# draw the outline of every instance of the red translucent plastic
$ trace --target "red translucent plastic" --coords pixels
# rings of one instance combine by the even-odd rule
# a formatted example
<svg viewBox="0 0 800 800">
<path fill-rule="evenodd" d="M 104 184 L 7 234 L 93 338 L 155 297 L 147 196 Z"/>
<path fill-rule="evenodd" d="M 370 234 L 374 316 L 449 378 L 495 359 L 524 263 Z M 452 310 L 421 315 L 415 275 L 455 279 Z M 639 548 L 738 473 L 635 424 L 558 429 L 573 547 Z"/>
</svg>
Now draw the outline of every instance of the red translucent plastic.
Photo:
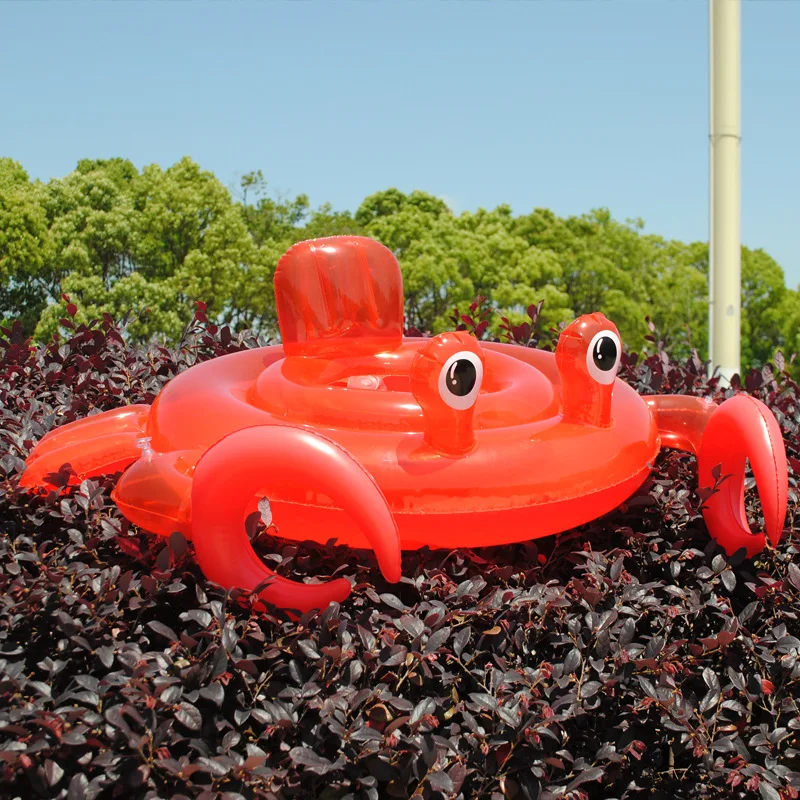
<svg viewBox="0 0 800 800">
<path fill-rule="evenodd" d="M 698 458 L 698 482 L 701 487 L 712 488 L 717 484 L 713 471 L 718 468 L 720 481 L 716 493 L 707 501 L 704 516 L 708 528 L 730 555 L 743 547 L 751 558 L 765 547 L 767 537 L 774 546 L 779 542 L 785 521 L 788 492 L 788 466 L 781 432 L 775 416 L 764 403 L 748 395 L 736 395 L 717 405 L 706 399 L 684 396 L 658 396 L 647 398 L 647 402 L 654 411 L 664 445 L 694 453 Z M 745 462 L 748 458 L 759 492 L 765 524 L 763 533 L 752 534 L 747 518 L 744 500 Z"/>
<path fill-rule="evenodd" d="M 744 545 L 751 554 L 765 545 L 764 535 L 750 533 L 743 507 L 744 460 L 749 457 L 760 489 L 769 539 L 778 541 L 785 517 L 788 469 L 775 416 L 752 397 L 734 397 L 719 407 L 707 401 L 685 397 L 643 398 L 615 376 L 619 331 L 601 314 L 584 315 L 563 331 L 555 354 L 519 346 L 481 342 L 464 332 L 449 332 L 427 339 L 402 337 L 403 292 L 400 269 L 390 250 L 363 237 L 334 237 L 295 244 L 279 262 L 274 279 L 283 345 L 246 351 L 199 364 L 170 381 L 150 408 L 138 406 L 85 419 L 48 433 L 31 455 L 21 484 L 47 486 L 49 474 L 69 462 L 80 478 L 126 468 L 112 495 L 126 517 L 143 528 L 167 536 L 176 529 L 192 540 L 203 572 L 219 584 L 255 590 L 269 603 L 302 611 L 345 598 L 350 584 L 342 579 L 325 584 L 302 584 L 275 576 L 253 551 L 244 529 L 244 518 L 267 496 L 280 536 L 372 549 L 387 580 L 400 579 L 400 549 L 486 546 L 546 536 L 589 521 L 614 509 L 642 485 L 662 445 L 698 453 L 700 486 L 714 486 L 713 467 L 735 473 L 707 502 L 705 514 L 711 534 L 730 552 Z"/>
</svg>

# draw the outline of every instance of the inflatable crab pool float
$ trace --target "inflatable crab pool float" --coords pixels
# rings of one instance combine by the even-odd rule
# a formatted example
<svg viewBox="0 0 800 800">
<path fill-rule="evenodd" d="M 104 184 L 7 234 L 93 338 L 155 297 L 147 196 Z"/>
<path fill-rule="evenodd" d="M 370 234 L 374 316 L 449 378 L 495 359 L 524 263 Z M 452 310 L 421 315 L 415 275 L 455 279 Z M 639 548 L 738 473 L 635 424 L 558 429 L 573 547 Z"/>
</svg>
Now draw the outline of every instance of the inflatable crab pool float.
<svg viewBox="0 0 800 800">
<path fill-rule="evenodd" d="M 266 496 L 282 537 L 340 542 L 355 548 L 371 548 L 387 581 L 400 580 L 402 549 L 477 547 L 543 537 L 584 524 L 618 507 L 641 486 L 662 446 L 696 454 L 700 487 L 714 487 L 717 466 L 727 478 L 705 503 L 704 516 L 709 532 L 730 554 L 743 547 L 751 556 L 780 537 L 786 513 L 788 471 L 780 429 L 770 410 L 755 398 L 740 393 L 719 404 L 689 396 L 641 396 L 616 376 L 622 346 L 617 328 L 599 312 L 578 318 L 562 332 L 554 353 L 515 345 L 481 342 L 465 332 L 447 332 L 428 338 L 403 337 L 404 301 L 400 266 L 391 251 L 369 238 L 350 236 L 313 240 L 294 245 L 278 262 L 274 282 L 282 345 L 249 350 L 198 364 L 171 380 L 151 405 L 131 405 L 66 424 L 46 434 L 31 453 L 20 484 L 45 490 L 68 463 L 76 480 L 124 471 L 111 496 L 124 516 L 142 529 L 168 537 L 177 530 L 193 543 L 198 562 L 206 577 L 223 586 L 254 590 L 270 605 L 304 611 L 344 599 L 352 587 L 347 579 L 308 584 L 274 575 L 253 550 L 243 522 Z M 766 531 L 751 533 L 745 512 L 744 485 L 747 458 L 759 488 Z"/>
</svg>

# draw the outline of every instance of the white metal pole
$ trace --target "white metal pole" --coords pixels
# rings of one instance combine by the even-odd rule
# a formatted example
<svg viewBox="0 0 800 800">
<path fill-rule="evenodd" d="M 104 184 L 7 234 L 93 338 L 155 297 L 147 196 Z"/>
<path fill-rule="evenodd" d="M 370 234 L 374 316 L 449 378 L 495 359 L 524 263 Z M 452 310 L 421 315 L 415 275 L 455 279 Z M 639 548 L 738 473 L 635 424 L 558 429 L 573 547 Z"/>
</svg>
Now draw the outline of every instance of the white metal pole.
<svg viewBox="0 0 800 800">
<path fill-rule="evenodd" d="M 718 367 L 723 378 L 727 381 L 740 370 L 741 342 L 741 0 L 709 0 L 710 90 L 710 198 L 709 263 L 709 354 L 711 371 Z"/>
</svg>

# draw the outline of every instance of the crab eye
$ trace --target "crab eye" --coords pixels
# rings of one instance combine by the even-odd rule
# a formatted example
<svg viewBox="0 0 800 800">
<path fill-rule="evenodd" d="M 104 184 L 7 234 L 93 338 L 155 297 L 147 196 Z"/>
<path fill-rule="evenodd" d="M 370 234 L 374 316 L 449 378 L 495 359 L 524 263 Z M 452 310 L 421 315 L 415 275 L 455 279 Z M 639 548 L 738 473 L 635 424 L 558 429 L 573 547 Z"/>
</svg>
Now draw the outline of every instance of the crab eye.
<svg viewBox="0 0 800 800">
<path fill-rule="evenodd" d="M 438 387 L 440 397 L 449 406 L 457 410 L 464 410 L 470 408 L 474 403 L 479 392 L 483 374 L 483 367 L 480 359 L 477 354 L 467 351 L 461 351 L 448 358 L 439 374 Z"/>
<path fill-rule="evenodd" d="M 612 331 L 606 330 L 598 333 L 593 337 L 587 352 L 587 368 L 590 374 L 599 384 L 611 384 L 615 380 L 621 352 L 621 345 L 618 336 Z"/>
</svg>

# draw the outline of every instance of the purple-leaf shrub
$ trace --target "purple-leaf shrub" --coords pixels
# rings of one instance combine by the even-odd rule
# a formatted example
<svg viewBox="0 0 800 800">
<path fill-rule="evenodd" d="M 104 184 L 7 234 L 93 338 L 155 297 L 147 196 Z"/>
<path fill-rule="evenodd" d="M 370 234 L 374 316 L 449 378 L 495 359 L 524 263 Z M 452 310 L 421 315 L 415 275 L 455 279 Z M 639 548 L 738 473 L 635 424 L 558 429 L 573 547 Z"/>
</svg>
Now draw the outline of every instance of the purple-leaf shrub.
<svg viewBox="0 0 800 800">
<path fill-rule="evenodd" d="M 615 513 L 559 536 L 477 551 L 418 551 L 404 555 L 402 582 L 386 585 L 370 553 L 282 540 L 251 518 L 255 546 L 276 572 L 297 577 L 352 576 L 355 590 L 346 603 L 293 621 L 276 612 L 263 614 L 239 591 L 226 592 L 204 580 L 183 537 L 155 538 L 127 524 L 109 498 L 114 475 L 40 498 L 17 491 L 18 478 L 29 449 L 51 427 L 127 403 L 151 402 L 170 378 L 199 361 L 260 344 L 253 337 L 210 324 L 201 305 L 178 347 L 131 347 L 110 317 L 86 327 L 64 319 L 68 336 L 37 348 L 24 338 L 20 325 L 0 329 L 0 796 L 27 798 L 436 798 L 615 798 L 656 797 L 797 798 L 800 787 L 800 573 L 797 536 L 798 390 L 780 359 L 723 393 L 696 355 L 684 363 L 672 362 L 653 328 L 648 355 L 625 354 L 620 375 L 641 393 L 676 392 L 716 397 L 742 390 L 755 394 L 775 411 L 785 436 L 791 467 L 788 530 L 779 547 L 750 560 L 728 559 L 709 538 L 701 517 L 693 457 L 663 452 L 648 483 Z M 538 307 L 530 307 L 531 324 L 499 326 L 504 340 L 552 346 L 559 331 L 537 332 Z M 480 336 L 487 335 L 490 318 L 480 299 L 455 322 Z M 751 488 L 747 508 L 757 526 L 761 509 Z"/>
</svg>

